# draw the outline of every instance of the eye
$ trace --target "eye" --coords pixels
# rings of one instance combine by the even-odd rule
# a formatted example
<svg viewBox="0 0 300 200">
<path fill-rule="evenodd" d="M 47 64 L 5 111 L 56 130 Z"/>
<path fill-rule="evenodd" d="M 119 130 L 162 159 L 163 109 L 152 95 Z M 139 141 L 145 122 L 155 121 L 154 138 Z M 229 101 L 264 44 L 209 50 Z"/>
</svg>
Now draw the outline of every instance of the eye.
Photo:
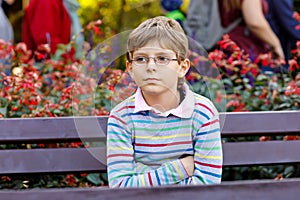
<svg viewBox="0 0 300 200">
<path fill-rule="evenodd" d="M 167 57 L 163 56 L 158 56 L 157 59 L 158 62 L 167 62 L 169 59 Z"/>
<path fill-rule="evenodd" d="M 134 59 L 136 62 L 143 63 L 147 63 L 148 59 L 149 58 L 145 57 L 140 56 L 142 57 L 137 57 Z"/>
</svg>

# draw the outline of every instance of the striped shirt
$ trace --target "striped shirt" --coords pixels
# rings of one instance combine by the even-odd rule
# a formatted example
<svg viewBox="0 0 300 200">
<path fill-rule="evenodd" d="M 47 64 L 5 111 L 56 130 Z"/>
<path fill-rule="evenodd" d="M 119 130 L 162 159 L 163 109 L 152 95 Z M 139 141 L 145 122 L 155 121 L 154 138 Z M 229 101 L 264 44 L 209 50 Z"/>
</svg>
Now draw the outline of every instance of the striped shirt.
<svg viewBox="0 0 300 200">
<path fill-rule="evenodd" d="M 112 110 L 108 120 L 107 141 L 107 156 L 108 178 L 110 187 L 145 187 L 176 184 L 184 185 L 193 184 L 212 184 L 221 182 L 222 166 L 223 159 L 220 132 L 219 118 L 218 113 L 211 101 L 206 98 L 191 91 L 185 85 L 185 97 L 181 104 L 175 109 L 165 113 L 159 113 L 154 109 L 146 104 L 139 90 L 132 96 L 118 105 Z M 194 155 L 195 168 L 193 176 L 189 176 L 180 160 L 181 155 Z"/>
</svg>

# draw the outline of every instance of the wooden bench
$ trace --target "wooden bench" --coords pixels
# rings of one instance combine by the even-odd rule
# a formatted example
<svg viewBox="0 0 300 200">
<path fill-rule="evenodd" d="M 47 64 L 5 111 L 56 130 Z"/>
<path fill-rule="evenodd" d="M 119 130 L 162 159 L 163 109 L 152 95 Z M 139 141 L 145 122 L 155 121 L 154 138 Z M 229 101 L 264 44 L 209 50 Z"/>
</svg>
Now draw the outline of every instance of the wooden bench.
<svg viewBox="0 0 300 200">
<path fill-rule="evenodd" d="M 259 199 L 263 197 L 267 199 L 297 199 L 300 195 L 300 177 L 278 181 L 273 180 L 237 181 L 223 182 L 218 185 L 192 186 L 167 186 L 156 188 L 142 188 L 110 189 L 106 187 L 87 188 L 41 189 L 17 190 L 0 190 L 0 199 L 44 199 L 82 199 L 86 200 L 115 198 L 130 199 L 181 199 L 185 198 L 202 199 Z M 86 142 L 106 142 L 106 129 L 107 117 L 63 117 L 57 118 L 0 119 L 0 144 L 6 144 L 58 143 L 83 141 Z M 0 175 L 53 173 L 98 172 L 106 172 L 106 159 L 105 146 L 85 148 L 48 148 L 26 149 L 0 149 Z M 280 111 L 276 112 L 259 112 L 221 113 L 220 118 L 223 138 L 258 136 L 300 135 L 300 111 Z M 276 164 L 300 164 L 300 140 L 290 141 L 274 141 L 228 142 L 223 143 L 224 159 L 224 167 L 249 166 Z"/>
</svg>

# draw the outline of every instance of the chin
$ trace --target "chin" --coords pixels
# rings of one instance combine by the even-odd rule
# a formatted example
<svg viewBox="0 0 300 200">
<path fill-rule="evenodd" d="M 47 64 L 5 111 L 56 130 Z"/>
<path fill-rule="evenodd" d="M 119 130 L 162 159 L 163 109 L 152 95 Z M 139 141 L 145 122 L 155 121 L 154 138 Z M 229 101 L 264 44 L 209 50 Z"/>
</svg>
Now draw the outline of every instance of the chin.
<svg viewBox="0 0 300 200">
<path fill-rule="evenodd" d="M 163 86 L 153 85 L 147 85 L 142 87 L 141 86 L 141 90 L 146 94 L 151 95 L 158 95 L 164 92 L 165 88 L 161 87 Z"/>
</svg>

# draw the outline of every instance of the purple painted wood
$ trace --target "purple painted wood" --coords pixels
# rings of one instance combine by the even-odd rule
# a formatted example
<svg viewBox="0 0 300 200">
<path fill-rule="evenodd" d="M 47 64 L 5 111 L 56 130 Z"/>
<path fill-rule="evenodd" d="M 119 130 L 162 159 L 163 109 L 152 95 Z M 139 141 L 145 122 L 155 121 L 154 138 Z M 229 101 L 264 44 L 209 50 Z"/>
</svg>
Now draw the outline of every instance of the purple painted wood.
<svg viewBox="0 0 300 200">
<path fill-rule="evenodd" d="M 2 160 L 0 167 L 0 174 L 28 173 L 65 172 L 80 172 L 84 171 L 89 172 L 93 172 L 106 171 L 106 147 L 95 147 L 93 148 L 66 148 L 56 149 L 52 148 L 48 149 L 12 150 L 0 150 L 0 160 Z M 256 165 L 279 164 L 285 164 L 300 163 L 300 154 L 290 152 L 300 152 L 300 141 L 272 141 L 268 142 L 252 142 L 230 143 L 223 143 L 224 161 L 224 166 L 245 166 Z"/>
<path fill-rule="evenodd" d="M 51 200 L 55 199 L 66 200 L 74 199 L 79 200 L 93 200 L 106 199 L 139 200 L 141 199 L 146 200 L 160 199 L 167 200 L 181 199 L 206 200 L 251 200 L 255 199 L 264 200 L 280 200 L 284 199 L 295 200 L 299 199 L 300 193 L 300 179 L 288 179 L 280 181 L 267 180 L 255 181 L 246 181 L 224 182 L 218 185 L 186 186 L 174 186 L 150 188 L 132 188 L 120 189 L 98 188 L 76 188 L 52 189 L 18 190 L 19 191 L 11 190 L 4 190 L 0 191 L 0 199 L 11 200 L 27 199 L 34 200 Z"/>
<path fill-rule="evenodd" d="M 107 117 L 64 117 L 60 118 L 0 119 L 0 143 L 15 142 L 29 143 L 48 142 L 62 142 L 100 140 L 105 141 L 106 137 L 106 129 Z M 3 161 L 0 165 L 0 174 L 28 173 L 32 173 L 92 171 L 106 171 L 106 157 L 105 146 L 101 147 L 85 149 L 86 148 L 57 149 L 53 148 L 47 149 L 0 150 L 0 160 Z M 290 152 L 300 152 L 300 141 L 270 141 L 266 142 L 223 143 L 224 159 L 224 166 L 234 166 L 257 165 L 294 163 L 300 163 L 300 154 Z M 299 123 L 297 121 L 300 117 L 300 111 L 288 111 L 284 112 L 224 113 L 221 114 L 221 123 L 225 122 L 222 132 L 222 136 L 241 136 L 261 133 L 266 136 L 269 133 L 277 135 L 281 132 L 292 134 L 296 133 L 300 131 Z M 277 124 L 281 125 L 281 130 Z M 279 123 L 270 123 L 274 121 Z"/>
<path fill-rule="evenodd" d="M 275 164 L 285 164 L 300 163 L 300 154 L 294 152 L 300 152 L 300 140 L 295 141 L 278 141 L 256 142 L 242 142 L 224 143 L 223 148 L 224 166 L 243 166 Z"/>
<path fill-rule="evenodd" d="M 243 112 L 221 113 L 220 115 L 221 127 L 222 135 L 227 137 L 232 136 L 240 136 L 240 134 L 249 135 L 273 135 L 296 134 L 300 134 L 300 125 L 299 121 L 300 117 L 300 111 L 269 111 L 265 112 Z"/>
<path fill-rule="evenodd" d="M 43 142 L 47 141 L 51 142 L 83 140 L 94 140 L 96 139 L 105 140 L 106 134 L 107 117 L 63 117 L 59 118 L 30 118 L 0 119 L 0 143 L 9 142 Z M 249 112 L 227 113 L 221 113 L 220 116 L 222 136 L 227 137 L 245 135 L 271 135 L 294 134 L 299 134 L 300 130 L 300 125 L 299 121 L 300 117 L 300 111 L 280 111 L 276 112 Z"/>
<path fill-rule="evenodd" d="M 107 148 L 103 147 L 91 148 L 58 148 L 36 149 L 32 149 L 28 150 L 24 149 L 18 150 L 0 150 L 0 158 L 1 162 L 0 167 L 0 174 L 8 174 L 41 173 L 48 173 L 71 172 L 106 172 L 106 149 Z"/>
<path fill-rule="evenodd" d="M 267 180 L 224 182 L 218 185 L 190 186 L 165 186 L 157 188 L 131 188 L 125 189 L 91 188 L 40 189 L 26 190 L 0 190 L 0 199 L 10 200 L 21 199 L 29 200 L 76 199 L 92 200 L 105 199 L 141 199 L 145 200 L 152 199 L 190 199 L 239 200 L 268 199 L 272 200 L 283 199 L 298 199 L 300 195 L 300 179 L 295 178 L 281 181 Z M 67 148 L 0 150 L 0 174 L 46 173 L 69 172 L 106 172 L 106 146 L 101 147 L 83 148 Z M 105 141 L 107 117 L 63 117 L 61 118 L 7 119 L 0 119 L 0 143 L 20 143 L 59 142 L 84 141 Z M 223 137 L 227 137 L 251 135 L 259 135 L 300 134 L 300 111 L 288 111 L 286 112 L 221 113 L 220 118 Z M 296 141 L 239 142 L 223 144 L 224 158 L 224 166 L 233 166 L 300 163 L 300 154 L 294 152 L 300 152 L 300 140 Z"/>
<path fill-rule="evenodd" d="M 28 141 L 32 143 L 37 142 L 54 142 L 75 141 L 86 140 L 105 139 L 106 135 L 106 131 L 107 117 L 62 117 L 58 118 L 24 118 L 4 119 L 0 119 L 0 143 L 11 142 L 21 142 L 23 143 Z"/>
</svg>

